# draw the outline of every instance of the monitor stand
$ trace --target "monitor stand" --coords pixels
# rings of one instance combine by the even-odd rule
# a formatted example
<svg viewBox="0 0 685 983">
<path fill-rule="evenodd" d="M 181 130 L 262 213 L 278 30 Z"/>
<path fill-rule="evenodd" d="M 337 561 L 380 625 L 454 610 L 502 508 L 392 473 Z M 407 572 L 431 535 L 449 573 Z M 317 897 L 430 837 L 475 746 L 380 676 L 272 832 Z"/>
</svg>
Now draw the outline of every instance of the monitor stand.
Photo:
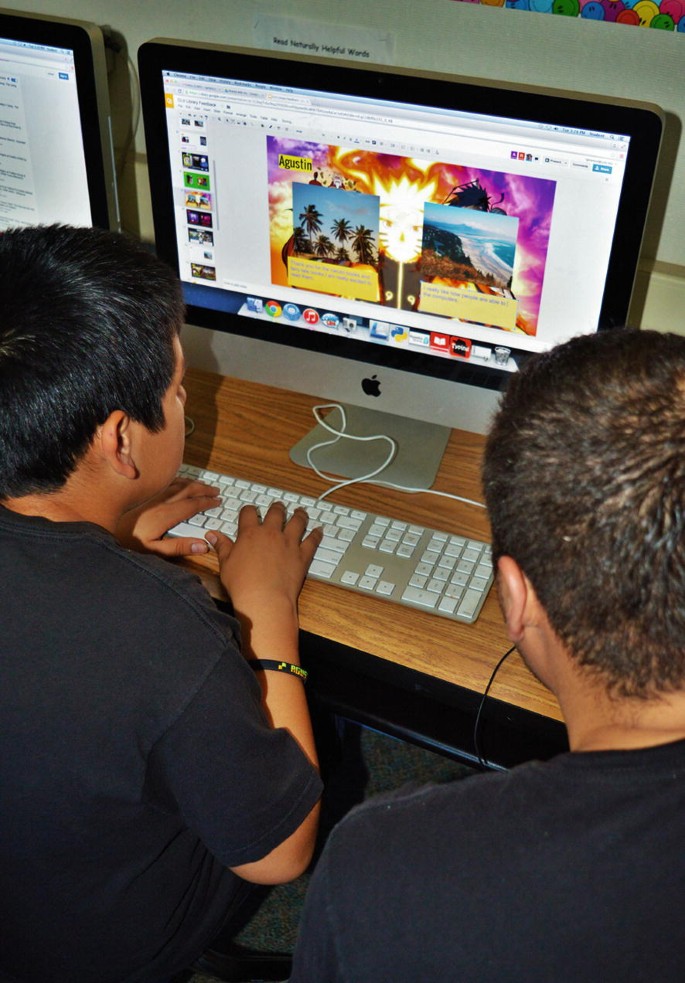
<svg viewBox="0 0 685 983">
<path fill-rule="evenodd" d="M 451 431 L 449 427 L 423 422 L 373 410 L 345 405 L 347 419 L 346 432 L 351 435 L 366 436 L 385 434 L 393 438 L 397 445 L 395 456 L 384 471 L 371 480 L 396 484 L 406 488 L 419 489 L 430 488 L 435 480 Z M 290 450 L 290 456 L 294 463 L 304 467 L 311 467 L 306 453 L 317 444 L 336 441 L 311 452 L 312 461 L 320 471 L 343 478 L 359 478 L 377 469 L 389 454 L 390 444 L 385 440 L 357 441 L 342 437 L 336 440 L 333 434 L 318 424 Z M 343 426 L 340 411 L 334 408 L 322 414 L 328 424 L 338 431 Z"/>
</svg>

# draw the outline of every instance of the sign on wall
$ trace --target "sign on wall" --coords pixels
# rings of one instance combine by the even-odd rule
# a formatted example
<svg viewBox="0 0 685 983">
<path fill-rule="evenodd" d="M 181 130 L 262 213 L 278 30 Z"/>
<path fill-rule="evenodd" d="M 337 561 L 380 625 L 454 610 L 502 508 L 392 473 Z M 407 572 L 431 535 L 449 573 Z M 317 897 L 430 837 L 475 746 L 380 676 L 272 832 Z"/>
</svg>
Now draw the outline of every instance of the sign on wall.
<svg viewBox="0 0 685 983">
<path fill-rule="evenodd" d="M 685 34 L 685 0 L 604 0 L 457 0 L 457 2 L 473 2 L 491 6 L 571 17 L 578 17 L 591 20 L 677 32 Z"/>
</svg>

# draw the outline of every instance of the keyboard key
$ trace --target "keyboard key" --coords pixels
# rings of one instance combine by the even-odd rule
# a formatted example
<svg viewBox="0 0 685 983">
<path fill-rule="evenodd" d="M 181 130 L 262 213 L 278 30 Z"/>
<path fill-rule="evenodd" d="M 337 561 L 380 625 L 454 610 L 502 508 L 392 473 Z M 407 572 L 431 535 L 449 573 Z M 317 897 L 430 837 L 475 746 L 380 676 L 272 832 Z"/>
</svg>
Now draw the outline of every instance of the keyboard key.
<svg viewBox="0 0 685 983">
<path fill-rule="evenodd" d="M 342 529 L 358 530 L 361 526 L 362 520 L 359 519 L 352 516 L 338 516 L 337 525 Z"/>
<path fill-rule="evenodd" d="M 337 551 L 323 548 L 320 545 L 315 554 L 316 559 L 322 562 L 337 565 L 340 559 L 342 554 Z"/>
<path fill-rule="evenodd" d="M 325 579 L 329 579 L 335 571 L 337 563 L 327 563 L 315 558 L 310 567 L 310 572 L 312 576 L 317 576 Z"/>
<path fill-rule="evenodd" d="M 457 613 L 463 617 L 470 618 L 475 612 L 482 597 L 482 593 L 474 590 L 467 590 L 461 602 Z"/>
<path fill-rule="evenodd" d="M 186 537 L 203 539 L 203 529 L 196 524 L 192 525 L 187 522 L 181 522 L 174 529 L 174 535 L 178 537 Z"/>
<path fill-rule="evenodd" d="M 439 595 L 423 590 L 411 587 L 407 587 L 403 593 L 402 599 L 427 608 L 434 608 L 437 603 Z"/>
<path fill-rule="evenodd" d="M 376 593 L 383 596 L 391 596 L 395 588 L 395 584 L 387 581 L 381 580 L 378 584 L 376 589 Z"/>
</svg>

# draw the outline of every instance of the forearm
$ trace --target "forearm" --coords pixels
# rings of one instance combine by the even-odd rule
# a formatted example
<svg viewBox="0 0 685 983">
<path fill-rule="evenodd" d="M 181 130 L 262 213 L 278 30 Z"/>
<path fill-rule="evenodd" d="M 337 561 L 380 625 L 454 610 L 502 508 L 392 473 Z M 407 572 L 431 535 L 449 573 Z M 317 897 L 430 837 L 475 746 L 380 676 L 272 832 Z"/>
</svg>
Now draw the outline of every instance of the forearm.
<svg viewBox="0 0 685 983">
<path fill-rule="evenodd" d="M 243 653 L 248 660 L 274 660 L 299 665 L 298 630 L 297 611 L 285 599 L 275 603 L 272 598 L 269 604 L 255 604 L 258 614 L 252 619 L 247 612 L 236 611 L 241 627 L 243 639 Z M 256 671 L 262 690 L 264 707 L 273 726 L 286 728 L 298 743 L 313 765 L 318 768 L 318 762 L 304 684 L 302 679 L 293 674 L 271 670 Z"/>
<path fill-rule="evenodd" d="M 299 665 L 297 600 L 309 565 L 322 536 L 322 529 L 314 529 L 306 535 L 307 514 L 298 508 L 289 520 L 282 503 L 273 503 L 262 520 L 254 506 L 246 506 L 240 511 L 238 535 L 235 542 L 215 532 L 208 532 L 207 538 L 217 551 L 221 568 L 221 579 L 232 601 L 234 610 L 241 624 L 244 653 L 247 659 L 283 661 Z M 317 765 L 317 757 L 303 682 L 298 676 L 276 671 L 258 671 L 258 677 L 262 688 L 265 708 L 274 727 L 288 729 L 312 764 Z"/>
<path fill-rule="evenodd" d="M 248 660 L 274 660 L 299 665 L 297 611 L 286 601 L 277 604 L 272 601 L 268 607 L 261 602 L 256 605 L 257 612 L 268 611 L 268 617 L 259 612 L 253 620 L 247 613 L 235 612 L 241 624 L 243 642 L 243 653 Z M 256 674 L 262 689 L 264 707 L 272 725 L 289 731 L 313 766 L 318 768 L 318 761 L 303 680 L 296 675 L 276 670 L 258 670 Z M 270 854 L 259 861 L 232 869 L 240 876 L 255 883 L 269 884 L 284 883 L 299 875 L 307 868 L 314 850 L 318 825 L 319 808 L 317 804 L 296 831 Z"/>
</svg>

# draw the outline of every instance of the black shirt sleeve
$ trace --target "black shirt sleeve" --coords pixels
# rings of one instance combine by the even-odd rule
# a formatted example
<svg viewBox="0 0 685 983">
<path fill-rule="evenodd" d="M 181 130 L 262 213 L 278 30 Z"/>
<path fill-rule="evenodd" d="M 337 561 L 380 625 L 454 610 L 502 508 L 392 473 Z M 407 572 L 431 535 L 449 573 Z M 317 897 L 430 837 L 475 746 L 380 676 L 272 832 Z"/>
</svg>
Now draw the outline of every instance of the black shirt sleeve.
<svg viewBox="0 0 685 983">
<path fill-rule="evenodd" d="M 150 802 L 165 811 L 177 812 L 218 860 L 231 867 L 261 859 L 296 830 L 321 795 L 320 777 L 286 729 L 273 729 L 264 717 L 258 683 L 240 655 L 229 647 L 186 708 L 153 748 L 148 761 L 146 792 Z"/>
</svg>

